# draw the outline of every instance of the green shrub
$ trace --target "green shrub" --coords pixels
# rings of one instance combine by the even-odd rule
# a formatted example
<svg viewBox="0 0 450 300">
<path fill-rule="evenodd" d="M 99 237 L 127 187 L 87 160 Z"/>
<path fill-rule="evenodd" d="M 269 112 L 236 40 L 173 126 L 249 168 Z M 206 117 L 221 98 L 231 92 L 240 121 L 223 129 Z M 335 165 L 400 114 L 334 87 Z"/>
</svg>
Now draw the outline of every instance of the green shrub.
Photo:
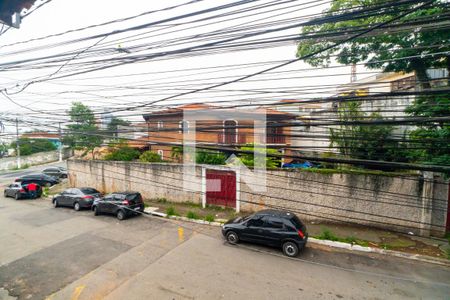
<svg viewBox="0 0 450 300">
<path fill-rule="evenodd" d="M 352 244 L 356 244 L 357 243 L 357 239 L 354 237 L 352 236 L 348 236 L 350 237 L 347 237 L 341 240 L 344 242 Z"/>
<path fill-rule="evenodd" d="M 213 215 L 206 215 L 204 219 L 206 221 L 210 222 L 214 222 L 215 218 Z"/>
<path fill-rule="evenodd" d="M 173 206 L 170 206 L 166 208 L 166 214 L 169 216 L 176 216 L 180 215 L 178 214 Z"/>
<path fill-rule="evenodd" d="M 227 158 L 225 154 L 220 152 L 211 151 L 205 150 L 203 150 L 196 153 L 196 163 L 199 164 L 224 165 Z"/>
<path fill-rule="evenodd" d="M 114 151 L 106 155 L 104 159 L 110 161 L 131 161 L 138 158 L 140 153 L 138 150 L 131 148 L 127 146 L 125 146 L 114 150 Z"/>
<path fill-rule="evenodd" d="M 333 234 L 329 229 L 325 228 L 326 229 L 323 229 L 320 235 L 316 237 L 319 239 L 326 240 L 337 241 L 338 239 L 338 237 Z"/>
<path fill-rule="evenodd" d="M 146 151 L 139 156 L 139 160 L 143 162 L 163 162 L 164 160 L 156 153 L 152 151 Z"/>
<path fill-rule="evenodd" d="M 43 187 L 42 190 L 42 195 L 43 197 L 47 197 L 49 194 L 49 187 Z"/>
<path fill-rule="evenodd" d="M 199 219 L 198 215 L 194 212 L 190 211 L 188 211 L 187 216 L 187 218 L 192 219 Z"/>
</svg>

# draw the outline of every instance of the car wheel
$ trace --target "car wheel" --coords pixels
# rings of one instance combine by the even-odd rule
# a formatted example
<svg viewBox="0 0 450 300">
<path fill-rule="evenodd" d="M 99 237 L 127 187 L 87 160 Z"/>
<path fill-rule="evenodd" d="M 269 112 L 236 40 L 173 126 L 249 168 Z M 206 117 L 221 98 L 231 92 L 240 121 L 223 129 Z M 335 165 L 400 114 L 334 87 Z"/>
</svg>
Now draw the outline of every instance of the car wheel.
<svg viewBox="0 0 450 300">
<path fill-rule="evenodd" d="M 118 210 L 117 215 L 117 219 L 122 220 L 126 219 L 125 218 L 125 212 L 122 210 Z"/>
<path fill-rule="evenodd" d="M 94 215 L 97 216 L 100 214 L 98 210 L 97 206 L 95 206 L 93 207 Z"/>
<path fill-rule="evenodd" d="M 283 245 L 283 252 L 286 256 L 290 257 L 294 257 L 298 255 L 299 251 L 298 245 L 293 242 L 285 242 Z"/>
<path fill-rule="evenodd" d="M 4 191 L 4 196 L 5 198 L 8 197 L 7 193 L 8 192 Z"/>
<path fill-rule="evenodd" d="M 77 202 L 75 202 L 74 205 L 74 210 L 76 211 L 80 211 L 81 208 L 79 203 Z"/>
<path fill-rule="evenodd" d="M 239 242 L 239 238 L 236 232 L 232 231 L 230 231 L 226 234 L 226 238 L 229 243 L 235 245 L 233 244 L 237 244 Z"/>
<path fill-rule="evenodd" d="M 19 193 L 15 193 L 15 197 L 14 195 L 15 200 L 19 200 L 20 198 L 20 194 Z"/>
<path fill-rule="evenodd" d="M 57 199 L 55 199 L 54 198 L 53 203 L 54 208 L 57 208 L 59 205 Z"/>
</svg>

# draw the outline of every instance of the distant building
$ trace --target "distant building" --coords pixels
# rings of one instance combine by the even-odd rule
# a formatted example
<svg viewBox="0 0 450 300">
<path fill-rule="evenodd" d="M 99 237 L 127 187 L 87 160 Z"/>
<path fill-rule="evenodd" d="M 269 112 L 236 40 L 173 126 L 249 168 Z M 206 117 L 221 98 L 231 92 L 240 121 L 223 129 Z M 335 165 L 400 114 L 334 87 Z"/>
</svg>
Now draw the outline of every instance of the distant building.
<svg viewBox="0 0 450 300">
<path fill-rule="evenodd" d="M 329 126 L 319 125 L 323 121 L 336 119 L 337 116 L 335 103 L 331 102 L 323 102 L 288 99 L 277 102 L 270 106 L 279 111 L 290 113 L 296 116 L 291 128 L 291 141 L 292 147 L 296 152 L 303 153 L 307 152 L 317 154 L 324 152 L 336 152 L 335 149 L 330 148 L 330 141 L 328 137 L 329 133 Z"/>
<path fill-rule="evenodd" d="M 96 117 L 96 120 L 97 126 L 99 129 L 106 130 L 114 117 L 113 115 L 106 110 L 98 117 Z"/>
<path fill-rule="evenodd" d="M 304 153 L 309 152 L 315 155 L 325 152 L 338 152 L 337 149 L 330 147 L 329 129 L 335 127 L 331 125 L 323 125 L 327 121 L 338 120 L 339 97 L 332 97 L 327 101 L 321 101 L 294 99 L 283 100 L 272 104 L 270 107 L 283 112 L 296 115 L 296 123 L 292 128 L 292 147 L 295 151 Z M 414 73 L 381 73 L 347 84 L 337 87 L 337 96 L 365 96 L 381 94 L 387 94 L 393 92 L 412 92 L 420 89 L 417 83 L 417 79 Z M 412 95 L 408 96 L 394 97 L 388 95 L 384 97 L 372 98 L 362 101 L 361 109 L 368 114 L 372 112 L 378 112 L 384 118 L 391 119 L 406 118 L 405 108 L 412 104 L 416 96 Z M 427 71 L 433 88 L 438 88 L 447 84 L 448 75 L 448 71 L 444 69 L 433 69 Z M 395 127 L 394 134 L 401 136 L 415 127 L 411 125 L 400 125 Z"/>
<path fill-rule="evenodd" d="M 388 73 L 381 73 L 356 81 L 352 83 L 340 86 L 337 90 L 339 96 L 346 96 L 350 95 L 359 96 L 370 96 L 382 93 L 405 92 L 412 92 L 420 90 L 417 77 L 414 73 L 397 73 L 392 72 Z M 380 98 L 369 98 L 361 102 L 361 109 L 368 115 L 373 112 L 378 112 L 383 118 L 390 119 L 397 119 L 409 116 L 405 113 L 405 109 L 412 104 L 416 97 L 415 95 L 405 96 L 388 96 Z M 427 72 L 430 79 L 432 88 L 438 88 L 447 84 L 446 79 L 448 76 L 448 71 L 445 69 L 430 69 Z M 403 135 L 408 131 L 415 128 L 411 125 L 398 125 L 394 131 L 394 134 Z"/>
<path fill-rule="evenodd" d="M 42 139 L 47 140 L 51 142 L 58 148 L 60 147 L 61 143 L 59 134 L 54 133 L 40 132 L 33 132 L 29 133 L 25 133 L 21 135 L 21 138 L 38 139 Z"/>
</svg>

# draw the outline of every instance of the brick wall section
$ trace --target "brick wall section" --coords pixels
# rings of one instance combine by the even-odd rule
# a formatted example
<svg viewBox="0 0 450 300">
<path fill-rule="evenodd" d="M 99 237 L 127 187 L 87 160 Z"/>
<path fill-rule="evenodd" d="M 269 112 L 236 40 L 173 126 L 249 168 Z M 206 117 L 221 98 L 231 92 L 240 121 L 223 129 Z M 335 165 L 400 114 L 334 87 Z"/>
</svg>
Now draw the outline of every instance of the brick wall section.
<svg viewBox="0 0 450 300">
<path fill-rule="evenodd" d="M 418 176 L 405 176 L 399 177 L 391 176 L 344 174 L 340 173 L 328 174 L 317 173 L 295 170 L 274 170 L 267 173 L 267 192 L 253 192 L 242 180 L 240 184 L 240 207 L 242 211 L 256 211 L 266 207 L 281 207 L 294 211 L 303 219 L 312 221 L 344 223 L 348 222 L 427 236 L 430 235 L 443 236 L 445 231 L 447 208 L 448 182 L 436 177 L 430 182 L 425 181 Z M 183 191 L 183 166 L 179 164 L 154 164 L 96 161 L 84 161 L 72 160 L 68 162 L 70 182 L 72 186 L 92 186 L 104 192 L 127 190 L 135 190 L 141 192 L 144 198 L 165 198 L 170 201 L 179 202 L 190 201 L 196 203 L 202 203 L 201 189 L 197 192 Z M 200 179 L 202 166 L 196 166 L 196 175 Z"/>
</svg>

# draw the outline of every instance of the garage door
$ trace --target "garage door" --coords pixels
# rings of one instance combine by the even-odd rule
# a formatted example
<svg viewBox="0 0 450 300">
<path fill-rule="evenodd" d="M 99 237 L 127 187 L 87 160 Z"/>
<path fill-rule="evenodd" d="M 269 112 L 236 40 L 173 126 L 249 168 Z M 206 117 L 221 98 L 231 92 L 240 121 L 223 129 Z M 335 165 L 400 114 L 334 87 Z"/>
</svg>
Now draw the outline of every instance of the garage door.
<svg viewBox="0 0 450 300">
<path fill-rule="evenodd" d="M 207 169 L 206 172 L 206 203 L 208 204 L 224 206 L 236 208 L 236 177 L 235 172 L 231 171 L 223 171 Z"/>
</svg>

